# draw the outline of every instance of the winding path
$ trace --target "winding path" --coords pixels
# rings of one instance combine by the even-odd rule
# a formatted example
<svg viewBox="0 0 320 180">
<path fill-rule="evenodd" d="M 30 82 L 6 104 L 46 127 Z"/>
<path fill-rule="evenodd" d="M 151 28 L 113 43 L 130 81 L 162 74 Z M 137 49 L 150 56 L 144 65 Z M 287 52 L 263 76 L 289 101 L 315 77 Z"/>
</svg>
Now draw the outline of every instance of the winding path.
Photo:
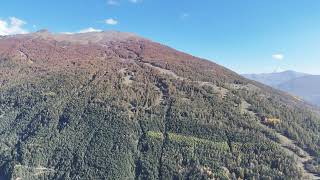
<svg viewBox="0 0 320 180">
<path fill-rule="evenodd" d="M 317 174 L 310 172 L 305 166 L 307 162 L 308 161 L 314 159 L 314 157 L 309 154 L 309 153 L 298 146 L 296 145 L 295 141 L 292 140 L 278 132 L 274 129 L 260 122 L 260 125 L 274 132 L 280 141 L 278 144 L 279 144 L 286 153 L 294 158 L 296 162 L 298 167 L 302 170 L 303 179 L 306 180 L 320 180 L 320 176 Z M 242 110 L 251 115 L 256 116 L 254 112 L 249 110 L 250 105 L 251 106 L 248 102 L 244 101 L 243 100 L 242 105 L 243 103 Z M 291 150 L 295 148 L 295 151 Z"/>
<path fill-rule="evenodd" d="M 307 152 L 298 146 L 296 144 L 294 141 L 285 136 L 273 129 L 261 123 L 260 124 L 260 125 L 274 132 L 280 141 L 279 143 L 278 143 L 281 147 L 286 153 L 294 158 L 297 164 L 297 167 L 301 169 L 302 171 L 303 179 L 306 180 L 320 180 L 320 176 L 316 174 L 309 171 L 305 166 L 307 162 L 308 161 L 314 159 L 314 157 L 312 156 Z M 152 64 L 146 63 L 142 63 L 159 71 L 161 72 L 159 73 L 165 74 L 171 76 L 176 79 L 185 80 L 185 78 L 179 76 L 173 72 L 159 67 L 153 66 Z M 211 87 L 215 90 L 221 92 L 223 98 L 229 90 L 224 88 L 216 86 L 212 83 L 208 82 L 197 81 L 201 87 L 206 85 Z M 242 113 L 247 113 L 252 116 L 257 116 L 254 112 L 249 110 L 250 105 L 251 106 L 248 102 L 243 100 L 242 104 L 241 105 L 241 109 Z M 242 87 L 240 87 L 233 87 L 233 89 L 238 89 Z M 291 150 L 295 148 L 295 151 Z"/>
<path fill-rule="evenodd" d="M 312 173 L 308 170 L 305 167 L 306 162 L 315 158 L 310 155 L 310 154 L 301 148 L 296 145 L 294 141 L 279 133 L 273 130 L 276 134 L 280 141 L 280 144 L 286 153 L 294 157 L 297 163 L 297 166 L 303 170 L 303 179 L 307 179 L 318 180 L 320 179 L 319 175 Z M 295 152 L 292 150 L 291 150 L 293 147 L 295 150 L 296 148 L 299 153 Z M 291 146 L 292 148 L 290 148 Z"/>
</svg>

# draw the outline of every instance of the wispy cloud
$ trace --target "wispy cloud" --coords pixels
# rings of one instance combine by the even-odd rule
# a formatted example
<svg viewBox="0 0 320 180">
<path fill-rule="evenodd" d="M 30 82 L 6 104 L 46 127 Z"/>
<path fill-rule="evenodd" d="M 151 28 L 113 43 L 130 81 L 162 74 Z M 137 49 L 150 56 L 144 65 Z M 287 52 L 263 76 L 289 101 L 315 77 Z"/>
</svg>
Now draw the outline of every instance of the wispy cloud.
<svg viewBox="0 0 320 180">
<path fill-rule="evenodd" d="M 77 32 L 78 33 L 82 33 L 95 32 L 99 32 L 103 31 L 100 29 L 96 29 L 92 27 L 88 27 L 90 28 L 83 29 Z"/>
<path fill-rule="evenodd" d="M 284 59 L 284 55 L 282 54 L 276 53 L 278 54 L 273 54 L 272 57 L 273 59 L 278 60 L 283 60 Z"/>
<path fill-rule="evenodd" d="M 190 14 L 185 12 L 184 12 L 180 14 L 180 19 L 182 19 L 183 20 L 188 18 L 189 16 L 190 18 Z"/>
<path fill-rule="evenodd" d="M 129 2 L 134 3 L 139 3 L 143 1 L 141 0 L 129 0 Z"/>
<path fill-rule="evenodd" d="M 87 28 L 83 29 L 82 29 L 78 31 L 74 32 L 61 32 L 61 34 L 65 34 L 69 35 L 81 33 L 85 33 L 96 32 L 100 32 L 104 31 L 100 29 L 96 29 L 92 27 Z"/>
<path fill-rule="evenodd" d="M 116 6 L 120 5 L 121 0 L 108 0 L 107 3 L 108 5 L 112 6 Z M 143 2 L 143 0 L 126 0 L 129 2 L 135 4 Z"/>
<path fill-rule="evenodd" d="M 115 19 L 111 18 L 107 19 L 105 21 L 106 24 L 111 25 L 117 25 L 118 23 L 119 22 Z"/>
<path fill-rule="evenodd" d="M 119 1 L 115 0 L 108 0 L 107 3 L 107 4 L 112 6 L 116 6 L 120 4 Z"/>
<path fill-rule="evenodd" d="M 21 34 L 25 34 L 29 32 L 23 26 L 27 24 L 25 21 L 24 21 L 15 17 L 11 17 L 7 20 L 1 20 L 0 18 L 0 35 L 4 35 Z"/>
</svg>

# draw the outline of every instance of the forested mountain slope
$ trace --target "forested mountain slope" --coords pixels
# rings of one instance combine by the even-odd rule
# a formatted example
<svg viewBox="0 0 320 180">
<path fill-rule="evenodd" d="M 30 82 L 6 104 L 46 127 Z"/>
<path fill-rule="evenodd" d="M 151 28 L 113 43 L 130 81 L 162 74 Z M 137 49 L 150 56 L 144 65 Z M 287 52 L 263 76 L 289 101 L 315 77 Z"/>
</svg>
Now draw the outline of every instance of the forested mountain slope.
<svg viewBox="0 0 320 180">
<path fill-rule="evenodd" d="M 246 79 L 235 73 L 214 63 L 203 60 L 129 33 L 111 32 L 76 34 L 72 35 L 52 34 L 46 31 L 31 34 L 1 37 L 0 43 L 0 176 L 4 179 L 255 179 L 302 179 L 315 178 L 320 171 L 319 161 L 320 149 L 320 119 L 310 106 L 291 96 Z"/>
</svg>

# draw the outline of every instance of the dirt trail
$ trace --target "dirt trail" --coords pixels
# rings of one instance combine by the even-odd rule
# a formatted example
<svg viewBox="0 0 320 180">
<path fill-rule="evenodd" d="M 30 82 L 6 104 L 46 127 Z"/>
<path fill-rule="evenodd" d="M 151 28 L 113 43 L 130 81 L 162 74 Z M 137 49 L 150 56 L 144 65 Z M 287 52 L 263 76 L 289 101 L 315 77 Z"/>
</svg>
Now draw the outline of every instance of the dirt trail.
<svg viewBox="0 0 320 180">
<path fill-rule="evenodd" d="M 290 139 L 278 132 L 277 132 L 273 129 L 272 129 L 280 140 L 280 143 L 279 143 L 285 152 L 289 155 L 293 157 L 297 163 L 297 165 L 301 170 L 302 168 L 303 175 L 303 179 L 307 180 L 320 180 L 320 176 L 311 172 L 307 169 L 306 169 L 305 165 L 307 161 L 314 159 L 314 157 L 304 150 L 296 145 L 294 141 Z M 272 128 L 270 128 L 262 124 L 264 126 L 270 129 Z"/>
<path fill-rule="evenodd" d="M 165 69 L 160 67 L 155 66 L 149 63 L 144 62 L 143 64 L 154 69 L 158 70 L 161 74 L 165 74 L 173 77 L 177 79 L 183 80 L 187 78 L 184 78 L 180 76 L 179 76 L 175 73 L 170 70 Z"/>
<path fill-rule="evenodd" d="M 310 172 L 306 169 L 305 165 L 307 161 L 314 159 L 310 154 L 301 148 L 296 145 L 294 141 L 279 133 L 275 131 L 274 131 L 278 137 L 280 141 L 280 143 L 282 147 L 285 151 L 288 154 L 294 157 L 297 163 L 297 166 L 303 170 L 303 179 L 309 179 L 316 180 L 320 179 L 320 176 L 316 174 Z"/>
<path fill-rule="evenodd" d="M 213 88 L 214 91 L 218 93 L 222 96 L 222 98 L 226 97 L 228 92 L 229 92 L 229 90 L 223 87 L 220 87 L 210 82 L 198 81 L 196 82 L 199 83 L 200 86 L 208 86 L 212 88 Z"/>
<path fill-rule="evenodd" d="M 226 96 L 229 91 L 228 89 L 221 87 L 218 86 L 211 82 L 197 81 L 193 81 L 199 84 L 201 86 L 208 86 L 212 88 L 213 88 L 214 91 L 218 93 L 222 96 L 222 98 L 226 97 Z M 170 70 L 165 69 L 160 67 L 155 66 L 149 63 L 143 62 L 143 64 L 147 66 L 157 70 L 162 74 L 168 75 L 176 79 L 181 80 L 187 80 L 187 78 L 182 77 L 177 75 L 177 74 Z"/>
<path fill-rule="evenodd" d="M 215 84 L 211 82 L 200 81 L 191 81 L 193 82 L 197 83 L 201 86 L 208 86 L 212 88 L 213 90 L 223 98 L 225 98 L 230 90 L 237 90 L 241 89 L 254 90 L 259 90 L 259 88 L 252 84 L 241 85 L 239 84 L 227 83 L 225 84 L 227 87 L 218 86 Z M 143 62 L 141 62 L 145 65 L 152 68 L 157 70 L 162 74 L 168 75 L 176 79 L 181 80 L 191 80 L 180 76 L 173 72 L 173 71 L 159 67 L 153 65 L 149 63 Z"/>
<path fill-rule="evenodd" d="M 279 144 L 286 153 L 291 156 L 296 160 L 297 164 L 297 165 L 302 171 L 303 175 L 303 179 L 308 180 L 320 180 L 320 176 L 316 174 L 310 172 L 306 169 L 305 165 L 307 161 L 314 159 L 310 154 L 301 148 L 296 145 L 294 141 L 288 138 L 280 133 L 269 127 L 261 123 L 261 126 L 263 126 L 268 129 L 269 129 L 275 133 L 280 141 Z M 196 81 L 201 86 L 208 86 L 212 87 L 215 91 L 219 92 L 222 96 L 223 97 L 225 97 L 229 90 L 225 88 L 217 86 L 214 84 L 210 82 Z M 146 65 L 157 70 L 161 73 L 164 74 L 169 75 L 177 79 L 184 80 L 186 80 L 186 78 L 181 77 L 169 70 L 164 69 L 153 65 L 148 63 L 143 63 Z M 252 116 L 256 116 L 256 114 L 248 108 L 252 105 L 247 102 L 248 101 L 243 100 L 240 106 L 241 106 L 240 109 L 242 113 L 246 113 Z M 230 87 L 233 89 L 238 89 L 243 88 L 252 89 L 256 88 L 249 85 L 244 87 L 239 85 L 234 85 Z"/>
<path fill-rule="evenodd" d="M 157 98 L 151 106 L 145 108 L 149 109 L 155 106 L 161 105 L 161 103 L 163 103 L 165 99 L 165 95 L 164 95 L 162 90 L 161 89 L 161 88 L 156 85 L 155 85 L 154 89 L 158 92 L 159 92 L 159 96 L 157 96 Z"/>
<path fill-rule="evenodd" d="M 133 81 L 134 73 L 127 70 L 129 69 L 126 68 L 122 68 L 124 69 L 119 70 L 119 72 L 122 76 L 123 80 L 123 84 L 127 85 L 128 86 L 133 83 Z"/>
<path fill-rule="evenodd" d="M 36 167 L 25 166 L 21 165 L 15 165 L 14 169 L 19 169 L 25 172 L 30 173 L 31 176 L 39 176 L 44 174 L 51 173 L 55 172 L 56 171 L 52 168 L 48 168 L 40 166 Z M 18 177 L 17 176 L 16 180 L 18 179 L 22 179 L 24 178 Z"/>
<path fill-rule="evenodd" d="M 249 110 L 250 106 L 251 106 L 247 101 L 243 100 L 242 99 L 240 106 L 240 110 L 242 114 L 248 114 L 252 116 L 255 116 L 255 113 L 254 112 Z"/>
<path fill-rule="evenodd" d="M 279 144 L 286 153 L 294 158 L 297 163 L 297 165 L 302 171 L 303 175 L 303 179 L 309 180 L 320 180 L 320 176 L 316 174 L 310 172 L 306 169 L 305 165 L 307 161 L 314 159 L 310 154 L 301 148 L 296 145 L 294 141 L 290 139 L 278 132 L 277 132 L 273 129 L 261 123 L 261 125 L 268 129 L 269 129 L 275 133 L 280 141 Z M 160 67 L 155 66 L 149 63 L 143 63 L 143 64 L 149 67 L 153 68 L 157 70 L 162 74 L 165 74 L 171 76 L 176 79 L 182 80 L 186 80 L 186 78 L 182 77 L 179 76 L 170 70 L 164 69 Z M 196 81 L 201 86 L 209 86 L 213 88 L 216 92 L 220 93 L 222 97 L 225 97 L 229 90 L 225 88 L 221 87 L 218 86 L 210 82 Z M 251 105 L 247 101 L 243 100 L 240 106 L 240 109 L 242 113 L 246 113 L 252 116 L 256 116 L 255 112 L 248 110 Z M 230 88 L 233 89 L 238 89 L 245 88 L 250 90 L 251 89 L 255 89 L 257 88 L 252 85 L 243 86 L 237 85 L 232 85 L 231 83 Z M 161 94 L 161 98 L 160 102 L 167 98 L 166 97 L 164 93 L 160 90 L 162 95 Z"/>
<path fill-rule="evenodd" d="M 261 126 L 274 132 L 280 141 L 279 144 L 286 153 L 294 158 L 297 163 L 298 169 L 299 167 L 302 171 L 304 180 L 320 180 L 320 176 L 311 172 L 307 169 L 306 170 L 305 164 L 310 160 L 314 159 L 314 157 L 312 156 L 307 152 L 298 146 L 296 145 L 295 141 L 292 140 L 266 125 L 262 123 L 260 123 Z M 243 100 L 241 109 L 247 113 L 251 115 L 257 116 L 254 112 L 249 110 L 249 109 L 251 105 L 247 102 Z"/>
</svg>

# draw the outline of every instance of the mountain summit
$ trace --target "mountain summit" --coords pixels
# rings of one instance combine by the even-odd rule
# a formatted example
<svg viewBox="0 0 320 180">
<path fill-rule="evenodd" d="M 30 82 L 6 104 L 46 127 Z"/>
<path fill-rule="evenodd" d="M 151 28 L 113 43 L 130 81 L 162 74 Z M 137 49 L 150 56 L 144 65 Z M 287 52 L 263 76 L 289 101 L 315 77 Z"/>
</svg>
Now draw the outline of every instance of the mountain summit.
<svg viewBox="0 0 320 180">
<path fill-rule="evenodd" d="M 319 138 L 320 122 L 317 109 L 292 96 L 247 79 L 217 64 L 173 49 L 130 33 L 110 32 L 71 34 L 52 34 L 46 30 L 30 34 L 0 37 L 0 178 L 5 179 L 315 179 L 320 172 L 318 158 L 320 154 Z"/>
</svg>

